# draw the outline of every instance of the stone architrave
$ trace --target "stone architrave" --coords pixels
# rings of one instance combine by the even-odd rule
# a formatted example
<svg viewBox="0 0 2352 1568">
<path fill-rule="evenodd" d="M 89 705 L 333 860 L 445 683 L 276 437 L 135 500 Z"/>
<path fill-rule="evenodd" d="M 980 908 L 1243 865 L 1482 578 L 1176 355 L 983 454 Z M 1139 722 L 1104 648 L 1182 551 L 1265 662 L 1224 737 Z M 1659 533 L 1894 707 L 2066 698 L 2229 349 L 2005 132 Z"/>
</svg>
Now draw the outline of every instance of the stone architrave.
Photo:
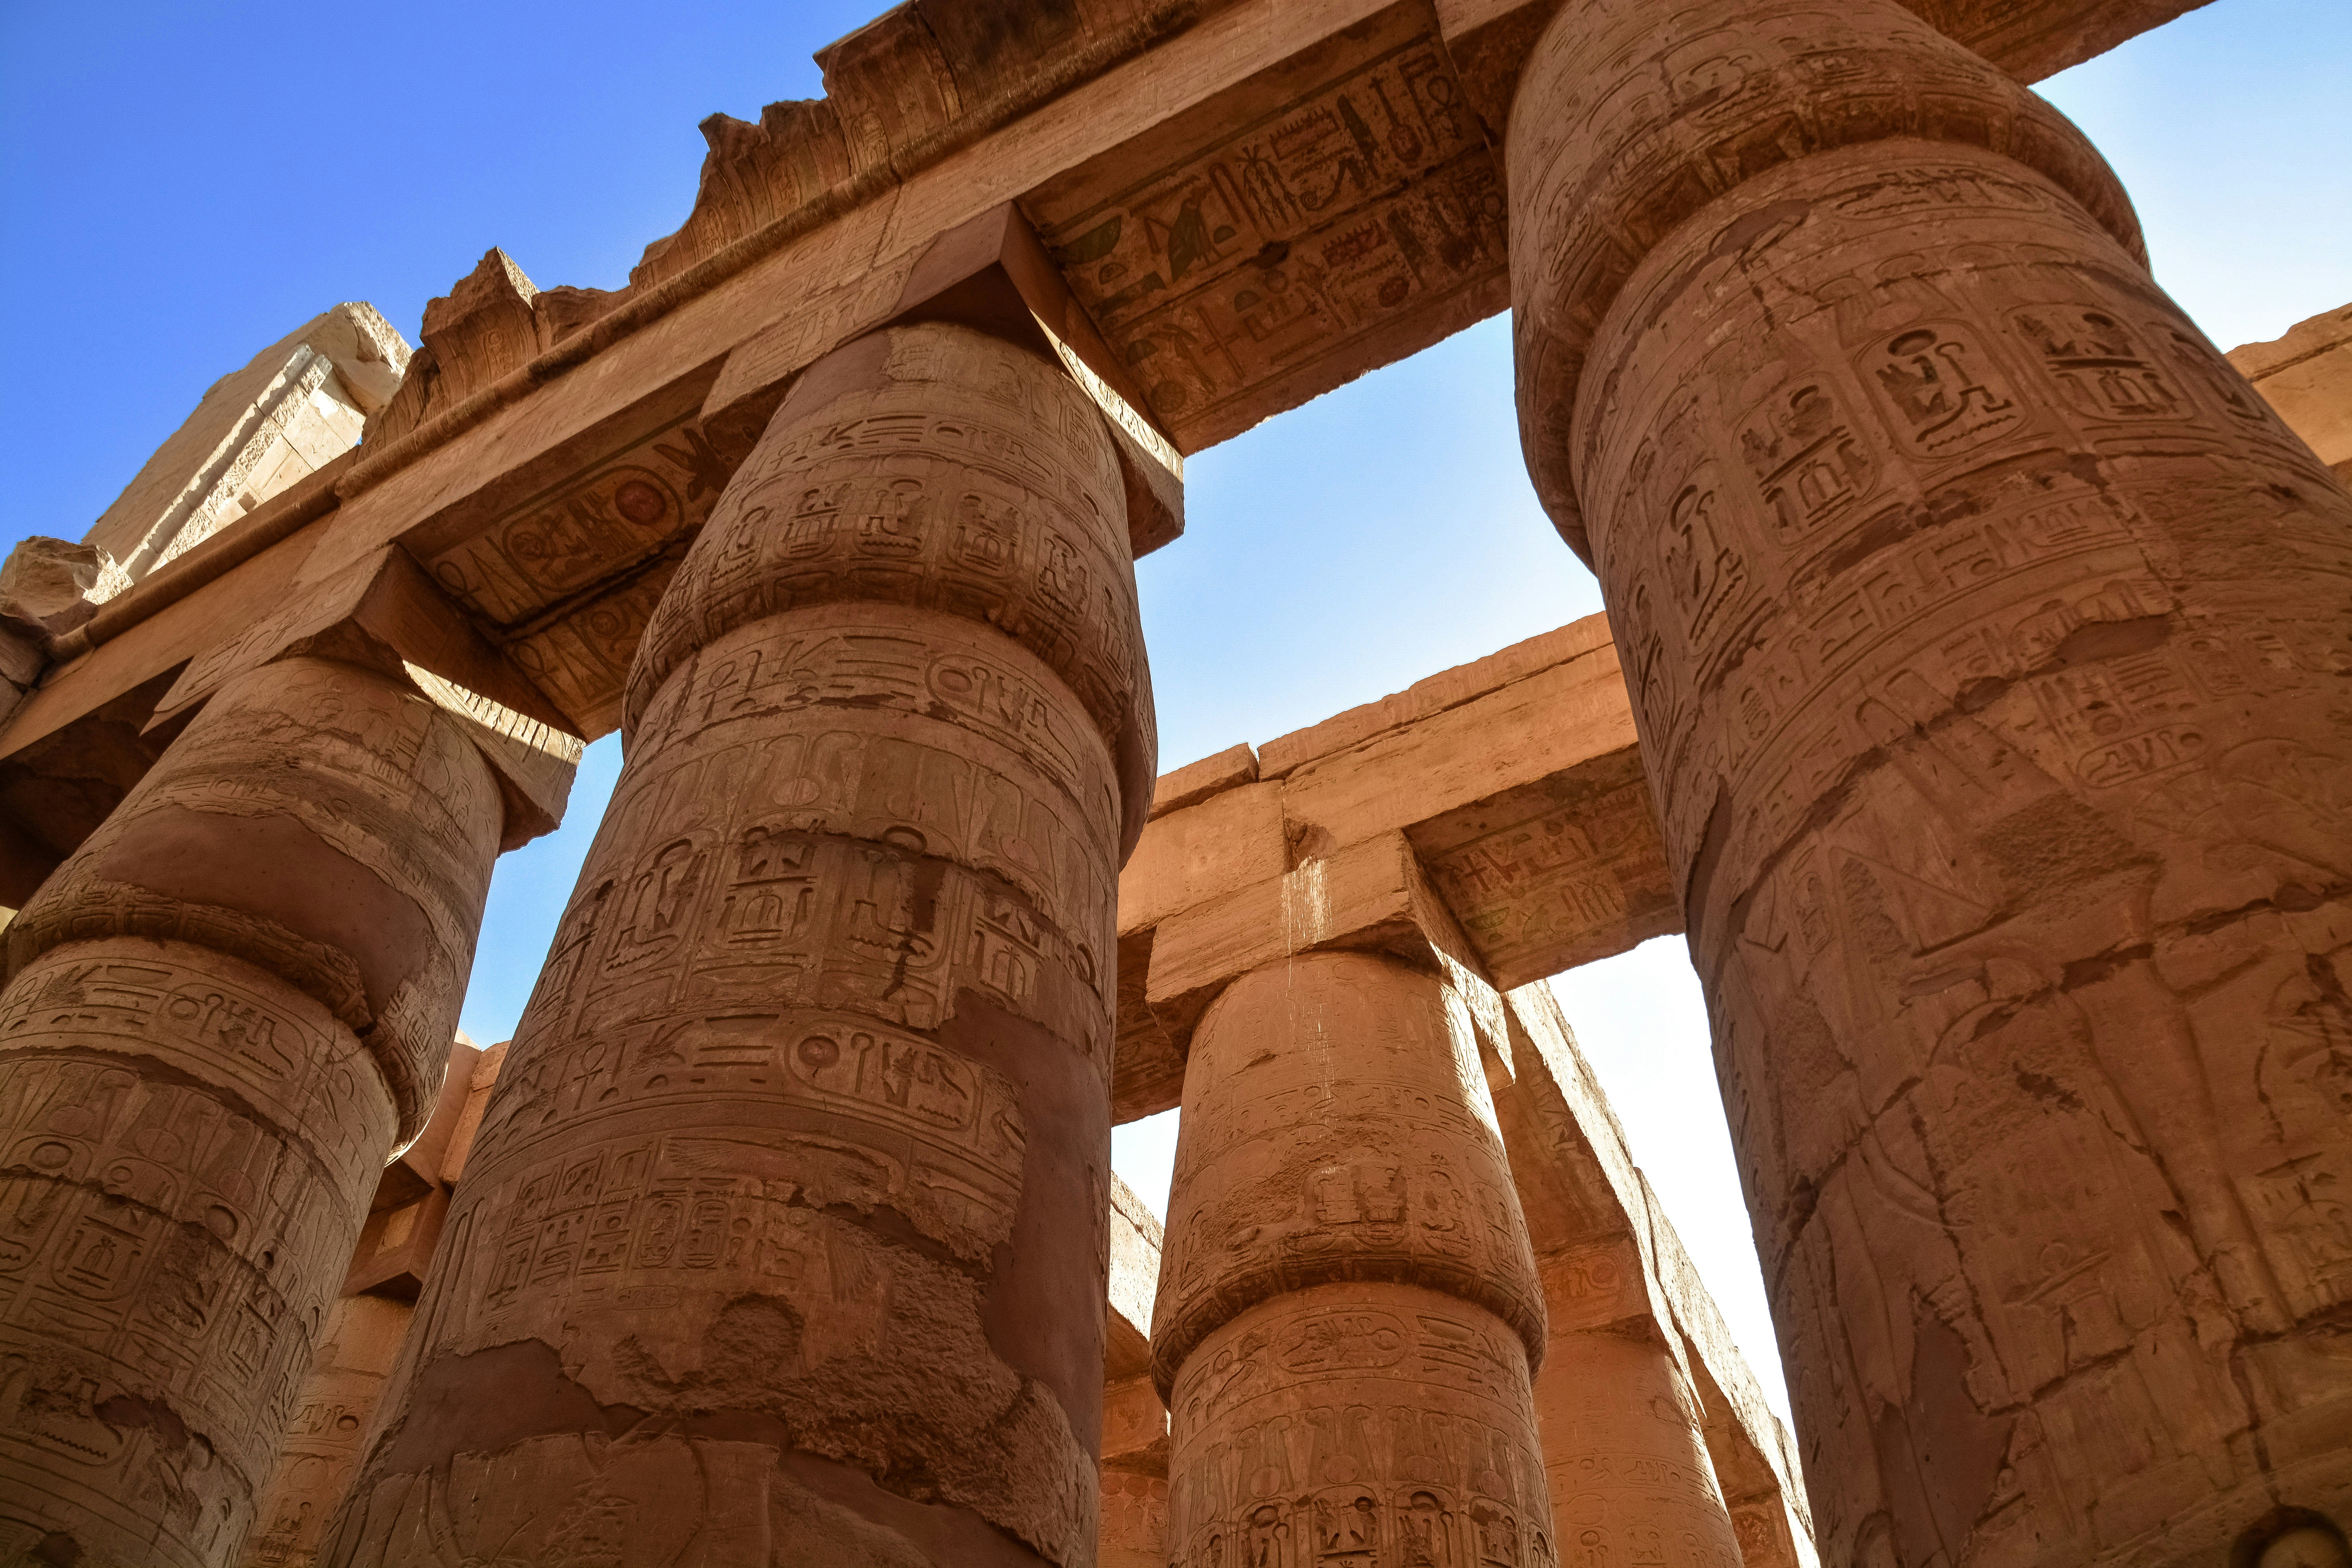
<svg viewBox="0 0 2352 1568">
<path fill-rule="evenodd" d="M 1441 976 L 1381 952 L 1312 951 L 1241 976 L 1209 1007 L 1193 1037 L 1153 1336 L 1154 1374 L 1171 1415 L 1167 1561 L 1189 1568 L 1258 1563 L 1548 1563 L 1556 1561 L 1529 1372 L 1545 1342 L 1544 1307 L 1467 1005 Z"/>
<path fill-rule="evenodd" d="M 504 822 L 500 784 L 465 723 L 414 687 L 351 662 L 298 654 L 231 675 L 141 784 L 6 929 L 9 979 L 0 1002 L 0 1555 L 82 1564 L 217 1565 L 236 1560 L 388 1152 L 416 1136 L 436 1093 Z"/>
<path fill-rule="evenodd" d="M 2243 344 L 2229 352 L 2227 358 L 2288 425 L 2338 477 L 2352 484 L 2352 303 L 2305 319 L 2273 342 Z"/>
<path fill-rule="evenodd" d="M 1080 1564 L 1097 1550 L 1117 869 L 1149 809 L 1154 749 L 1118 459 L 1097 409 L 1055 364 L 971 329 L 934 324 L 886 329 L 832 354 L 800 379 L 727 491 L 646 629 L 624 713 L 629 760 L 488 1109 L 375 1437 L 320 1560 L 370 1564 L 423 1554 L 652 1563 L 691 1534 L 712 1560 L 766 1564 Z"/>
<path fill-rule="evenodd" d="M 1722 1080 L 1783 1342 L 1827 1561 L 2189 1563 L 2260 1547 L 2281 1506 L 2352 1520 L 2352 1365 L 2334 1345 L 2352 1289 L 2346 987 L 2352 979 L 2352 752 L 2342 710 L 2352 499 L 2149 279 L 2124 195 L 2082 136 L 2032 94 L 1886 0 L 1716 0 L 1679 11 L 1601 0 L 1568 6 L 1543 37 L 1517 96 L 1508 143 L 1522 433 L 1538 489 L 1602 579 L 1714 1030 Z"/>
</svg>

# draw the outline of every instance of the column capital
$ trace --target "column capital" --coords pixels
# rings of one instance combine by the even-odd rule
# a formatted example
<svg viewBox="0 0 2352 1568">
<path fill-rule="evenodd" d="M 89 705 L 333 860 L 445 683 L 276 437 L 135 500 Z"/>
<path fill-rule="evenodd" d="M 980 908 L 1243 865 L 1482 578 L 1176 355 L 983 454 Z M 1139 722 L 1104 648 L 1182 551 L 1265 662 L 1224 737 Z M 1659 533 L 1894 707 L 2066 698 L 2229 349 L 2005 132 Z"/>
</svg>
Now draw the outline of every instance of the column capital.
<svg viewBox="0 0 2352 1568">
<path fill-rule="evenodd" d="M 2053 182 L 2144 266 L 2146 250 L 2128 199 L 2107 164 L 2072 122 L 2014 78 L 1936 30 L 1895 0 L 1706 0 L 1666 19 L 1639 0 L 1580 0 L 1562 8 L 1537 43 L 1517 89 L 1505 145 L 1513 193 L 1512 300 L 1521 430 L 1534 482 L 1558 528 L 1589 563 L 1591 549 L 1570 474 L 1586 458 L 1570 447 L 1569 424 L 1591 342 L 1629 278 L 1661 240 L 1704 207 L 1767 171 L 1842 147 L 1902 140 L 1992 152 Z M 1773 237 L 1805 215 L 1803 204 L 1761 205 L 1724 235 L 1720 244 L 1741 248 Z"/>
</svg>

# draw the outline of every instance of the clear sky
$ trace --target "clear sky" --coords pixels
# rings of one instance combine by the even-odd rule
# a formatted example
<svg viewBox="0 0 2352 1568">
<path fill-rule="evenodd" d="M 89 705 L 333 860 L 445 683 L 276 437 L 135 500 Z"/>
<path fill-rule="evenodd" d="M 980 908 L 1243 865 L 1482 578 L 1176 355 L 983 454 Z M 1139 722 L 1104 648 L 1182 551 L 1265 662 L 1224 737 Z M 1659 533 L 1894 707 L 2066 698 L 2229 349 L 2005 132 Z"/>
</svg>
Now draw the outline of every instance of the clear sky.
<svg viewBox="0 0 2352 1568">
<path fill-rule="evenodd" d="M 645 243 L 675 228 L 689 207 L 702 153 L 698 120 L 820 90 L 809 52 L 869 19 L 884 0 L 706 0 L 678 7 L 425 1 L 363 8 L 255 3 L 97 5 L 0 0 L 0 458 L 11 479 L 0 548 L 33 532 L 79 537 L 214 380 L 338 300 L 368 299 L 415 342 L 424 305 L 500 244 L 541 283 L 619 288 Z M 1497 319 L 1192 460 L 1188 535 L 1139 567 L 1166 765 L 1294 729 L 1600 608 L 1594 582 L 1553 535 L 1522 475 L 1511 411 L 1507 328 Z M 2158 275 L 2221 346 L 2264 339 L 2352 295 L 2352 6 L 2342 0 L 2221 0 L 2042 86 L 2114 161 L 2139 207 Z M 1778 1362 L 1714 1084 L 1697 985 L 1674 938 L 1555 983 L 1644 1166 L 1777 1403 Z M 619 763 L 611 740 L 590 750 L 566 828 L 500 863 L 464 1023 L 485 1044 L 510 1033 Z M 1163 1203 L 1174 1117 L 1121 1130 L 1117 1163 L 1147 1200 Z"/>
</svg>

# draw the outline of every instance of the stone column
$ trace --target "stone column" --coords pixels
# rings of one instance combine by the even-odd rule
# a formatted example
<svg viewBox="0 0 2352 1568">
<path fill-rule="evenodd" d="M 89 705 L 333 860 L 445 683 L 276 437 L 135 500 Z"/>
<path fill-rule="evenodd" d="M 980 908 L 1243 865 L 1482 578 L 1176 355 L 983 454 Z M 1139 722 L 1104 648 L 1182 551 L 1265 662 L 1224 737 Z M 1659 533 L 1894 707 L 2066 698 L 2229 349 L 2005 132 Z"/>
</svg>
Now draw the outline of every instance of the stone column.
<svg viewBox="0 0 2352 1568">
<path fill-rule="evenodd" d="M 320 1560 L 373 1564 L 434 1553 L 535 1562 L 663 1562 L 691 1539 L 706 1561 L 762 1564 L 1081 1563 L 1096 1549 L 1117 868 L 1149 809 L 1154 752 L 1119 468 L 1098 411 L 1056 366 L 989 336 L 937 324 L 887 329 L 839 350 L 803 374 L 725 494 L 646 631 L 625 710 L 625 769 L 492 1095 L 373 1446 Z"/>
<path fill-rule="evenodd" d="M 2278 1504 L 2352 1518 L 2352 1367 L 2331 1338 L 2352 1298 L 2352 742 L 2344 712 L 2352 500 L 2148 278 L 2127 202 L 2094 151 L 2046 104 L 1886 0 L 1710 0 L 1667 15 L 1629 0 L 1577 0 L 1543 36 L 1517 93 L 1508 146 L 1522 436 L 1547 505 L 1601 576 L 1700 972 L 1829 1562 L 2157 1563 L 2218 1560 Z"/>
<path fill-rule="evenodd" d="M 1688 1371 L 1664 1336 L 1672 1331 L 1653 1314 L 1641 1257 L 1632 1240 L 1619 1240 L 1546 1258 L 1541 1264 L 1550 1335 L 1534 1390 L 1561 1562 L 1575 1568 L 1640 1563 L 1672 1563 L 1694 1568 L 1741 1568 L 1746 1559 L 1706 1444 L 1703 1409 Z"/>
<path fill-rule="evenodd" d="M 503 821 L 500 786 L 458 721 L 405 685 L 352 663 L 294 657 L 238 674 L 217 691 L 164 757 L 7 928 L 9 978 L 0 1015 L 0 1557 L 56 1563 L 215 1565 L 234 1562 L 388 1152 L 421 1128 L 446 1058 Z"/>
<path fill-rule="evenodd" d="M 1663 1344 L 1604 1332 L 1555 1337 L 1549 1343 L 1536 1394 L 1561 1561 L 1575 1565 L 1653 1562 L 1707 1568 L 1739 1568 L 1745 1559 L 1700 1434 L 1697 1408 L 1686 1378 Z"/>
<path fill-rule="evenodd" d="M 1383 954 L 1319 950 L 1256 970 L 1235 981 L 1211 1006 L 1192 1037 L 1164 1260 L 1153 1325 L 1154 1373 L 1172 1416 L 1168 1560 L 1185 1568 L 1376 1563 L 1452 1568 L 1555 1562 L 1529 1372 L 1546 1334 L 1543 1302 L 1468 1015 L 1443 980 Z"/>
</svg>

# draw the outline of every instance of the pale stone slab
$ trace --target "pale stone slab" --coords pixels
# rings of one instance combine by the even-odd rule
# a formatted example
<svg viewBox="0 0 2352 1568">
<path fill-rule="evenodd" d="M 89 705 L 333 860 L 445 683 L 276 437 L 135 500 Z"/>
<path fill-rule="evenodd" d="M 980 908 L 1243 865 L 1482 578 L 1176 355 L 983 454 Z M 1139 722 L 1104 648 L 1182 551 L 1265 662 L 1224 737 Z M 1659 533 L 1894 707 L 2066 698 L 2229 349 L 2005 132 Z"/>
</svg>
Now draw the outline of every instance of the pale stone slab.
<svg viewBox="0 0 2352 1568">
<path fill-rule="evenodd" d="M 1255 781 L 1259 776 L 1259 759 L 1255 750 L 1245 742 L 1160 776 L 1151 809 L 1154 818 L 1191 806 L 1222 791 Z"/>
<path fill-rule="evenodd" d="M 364 302 L 345 302 L 312 320 L 217 382 L 85 535 L 85 541 L 121 564 L 126 586 L 235 522 L 357 444 L 368 416 L 389 402 L 408 365 L 411 349 L 397 331 Z"/>
<path fill-rule="evenodd" d="M 2228 358 L 2280 416 L 2338 476 L 2352 483 L 2352 304 L 2325 311 L 2295 325 L 2275 342 L 2245 344 L 2229 352 Z"/>
<path fill-rule="evenodd" d="M 1718 1310 L 1632 1156 L 1622 1132 L 1548 985 L 1537 983 L 1508 994 L 1518 1077 L 1495 1095 L 1518 1196 L 1545 1279 L 1552 1342 L 1538 1387 L 1563 1541 L 1575 1547 L 1584 1528 L 1602 1534 L 1580 1544 L 1622 1552 L 1631 1543 L 1612 1532 L 1651 1529 L 1732 1533 L 1746 1568 L 1816 1568 L 1811 1517 L 1794 1441 L 1769 1408 Z M 1642 1455 L 1661 1484 L 1646 1503 L 1589 1488 L 1589 1477 L 1606 1471 L 1576 1457 L 1614 1455 L 1621 1464 Z M 1681 1439 L 1650 1415 L 1654 1401 L 1683 1408 L 1693 1422 Z M 1684 1443 L 1679 1456 L 1658 1446 L 1662 1436 Z M 1596 1405 L 1594 1389 L 1615 1391 Z"/>
</svg>

